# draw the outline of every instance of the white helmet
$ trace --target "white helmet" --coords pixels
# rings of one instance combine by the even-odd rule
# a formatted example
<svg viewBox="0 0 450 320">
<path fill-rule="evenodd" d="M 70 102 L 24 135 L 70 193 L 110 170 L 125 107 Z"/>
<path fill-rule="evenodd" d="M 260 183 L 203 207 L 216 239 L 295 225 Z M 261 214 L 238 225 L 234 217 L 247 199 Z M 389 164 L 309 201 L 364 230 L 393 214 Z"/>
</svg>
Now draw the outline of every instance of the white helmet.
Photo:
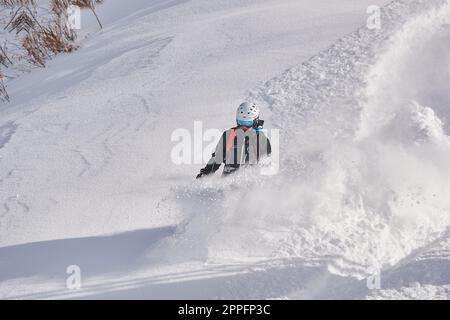
<svg viewBox="0 0 450 320">
<path fill-rule="evenodd" d="M 244 102 L 238 107 L 236 115 L 236 118 L 238 125 L 248 126 L 250 127 L 254 125 L 255 121 L 259 120 L 260 114 L 260 109 L 254 104 L 246 102 Z"/>
</svg>

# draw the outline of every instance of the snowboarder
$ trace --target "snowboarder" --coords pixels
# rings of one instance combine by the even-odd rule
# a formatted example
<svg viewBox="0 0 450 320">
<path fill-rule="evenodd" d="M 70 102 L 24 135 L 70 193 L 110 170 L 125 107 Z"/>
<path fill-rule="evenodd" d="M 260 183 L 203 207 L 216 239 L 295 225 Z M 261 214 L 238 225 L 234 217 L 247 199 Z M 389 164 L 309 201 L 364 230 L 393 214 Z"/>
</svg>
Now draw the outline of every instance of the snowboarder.
<svg viewBox="0 0 450 320">
<path fill-rule="evenodd" d="M 234 172 L 242 166 L 258 164 L 261 158 L 271 155 L 271 145 L 269 140 L 262 130 L 264 121 L 260 119 L 260 109 L 254 104 L 244 102 L 237 108 L 236 116 L 237 126 L 225 131 L 222 135 L 219 141 L 215 151 L 205 168 L 201 169 L 199 174 L 197 175 L 197 179 L 201 178 L 208 175 L 213 174 L 219 169 L 222 163 L 224 163 L 223 175 L 228 175 Z"/>
</svg>

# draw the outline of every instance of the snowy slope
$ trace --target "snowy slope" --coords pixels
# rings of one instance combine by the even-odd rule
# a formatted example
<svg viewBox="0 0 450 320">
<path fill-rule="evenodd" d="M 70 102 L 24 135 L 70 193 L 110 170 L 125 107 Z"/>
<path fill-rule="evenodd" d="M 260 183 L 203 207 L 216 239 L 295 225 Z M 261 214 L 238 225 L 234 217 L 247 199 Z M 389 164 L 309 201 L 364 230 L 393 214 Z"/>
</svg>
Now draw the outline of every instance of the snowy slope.
<svg viewBox="0 0 450 320">
<path fill-rule="evenodd" d="M 389 30 L 375 35 L 365 28 L 337 42 L 333 47 L 311 59 L 300 67 L 291 69 L 282 76 L 270 81 L 256 93 L 256 97 L 274 111 L 273 120 L 284 131 L 282 161 L 293 164 L 284 167 L 288 179 L 280 175 L 282 190 L 276 197 L 278 210 L 291 213 L 289 200 L 294 194 L 301 199 L 295 201 L 298 224 L 296 232 L 290 232 L 286 241 L 289 256 L 311 254 L 315 256 L 339 255 L 339 268 L 348 261 L 354 263 L 355 272 L 366 266 L 381 268 L 386 264 L 393 264 L 416 248 L 423 246 L 446 230 L 449 220 L 448 210 L 450 203 L 446 194 L 450 181 L 445 164 L 450 154 L 446 124 L 450 115 L 446 107 L 450 96 L 444 87 L 449 77 L 448 69 L 438 67 L 448 65 L 449 57 L 445 40 L 449 35 L 447 27 L 450 11 L 447 3 L 438 9 L 433 5 L 445 3 L 428 1 L 417 7 L 395 3 L 387 7 L 384 13 L 391 23 L 384 27 Z M 432 64 L 438 66 L 429 70 Z"/>
<path fill-rule="evenodd" d="M 105 30 L 96 33 L 93 21 L 86 20 L 87 39 L 77 53 L 56 58 L 47 69 L 34 71 L 9 84 L 12 103 L 0 109 L 0 295 L 4 298 L 381 298 L 448 298 L 448 238 L 445 231 L 450 222 L 448 191 L 450 174 L 445 165 L 450 154 L 448 131 L 448 69 L 448 46 L 450 10 L 448 1 L 394 1 L 383 10 L 383 28 L 377 32 L 364 27 L 367 5 L 382 1 L 345 0 L 295 1 L 253 0 L 131 1 L 125 12 L 117 1 L 111 0 L 98 12 L 105 21 Z M 273 177 L 254 177 L 243 173 L 225 181 L 219 179 L 191 182 L 200 165 L 176 166 L 170 161 L 171 133 L 178 128 L 192 129 L 194 120 L 203 120 L 206 127 L 224 129 L 232 125 L 235 106 L 247 96 L 260 102 L 269 126 L 281 129 L 281 173 Z M 83 271 L 83 288 L 79 292 L 65 289 L 66 266 L 78 264 Z M 382 290 L 369 292 L 364 279 L 381 269 Z M 422 272 L 432 266 L 432 274 Z"/>
</svg>

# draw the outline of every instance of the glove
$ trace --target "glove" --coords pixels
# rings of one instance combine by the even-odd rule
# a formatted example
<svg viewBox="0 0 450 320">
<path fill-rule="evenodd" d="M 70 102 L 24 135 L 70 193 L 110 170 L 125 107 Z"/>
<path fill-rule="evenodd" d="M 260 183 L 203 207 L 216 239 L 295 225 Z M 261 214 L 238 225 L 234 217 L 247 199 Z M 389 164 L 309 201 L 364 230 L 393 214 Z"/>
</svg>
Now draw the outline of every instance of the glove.
<svg viewBox="0 0 450 320">
<path fill-rule="evenodd" d="M 200 172 L 196 177 L 196 179 L 198 179 L 202 178 L 207 175 L 205 168 L 204 168 L 200 170 Z"/>
<path fill-rule="evenodd" d="M 203 177 L 204 175 L 204 173 L 199 173 L 196 177 L 196 179 L 199 179 Z"/>
<path fill-rule="evenodd" d="M 208 164 L 205 168 L 201 169 L 199 174 L 196 177 L 196 179 L 199 179 L 210 174 L 213 174 L 220 166 L 220 164 Z"/>
</svg>

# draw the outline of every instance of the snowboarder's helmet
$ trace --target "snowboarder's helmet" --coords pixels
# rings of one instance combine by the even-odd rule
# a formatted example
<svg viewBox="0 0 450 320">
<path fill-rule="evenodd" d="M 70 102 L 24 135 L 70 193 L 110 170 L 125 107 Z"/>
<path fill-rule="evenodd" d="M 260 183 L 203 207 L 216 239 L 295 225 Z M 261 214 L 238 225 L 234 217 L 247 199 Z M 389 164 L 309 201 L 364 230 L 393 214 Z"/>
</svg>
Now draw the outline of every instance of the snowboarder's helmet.
<svg viewBox="0 0 450 320">
<path fill-rule="evenodd" d="M 238 107 L 236 115 L 237 124 L 241 126 L 246 126 L 250 127 L 254 126 L 255 122 L 258 121 L 260 115 L 260 111 L 258 107 L 254 104 L 246 102 L 244 102 Z"/>
</svg>

